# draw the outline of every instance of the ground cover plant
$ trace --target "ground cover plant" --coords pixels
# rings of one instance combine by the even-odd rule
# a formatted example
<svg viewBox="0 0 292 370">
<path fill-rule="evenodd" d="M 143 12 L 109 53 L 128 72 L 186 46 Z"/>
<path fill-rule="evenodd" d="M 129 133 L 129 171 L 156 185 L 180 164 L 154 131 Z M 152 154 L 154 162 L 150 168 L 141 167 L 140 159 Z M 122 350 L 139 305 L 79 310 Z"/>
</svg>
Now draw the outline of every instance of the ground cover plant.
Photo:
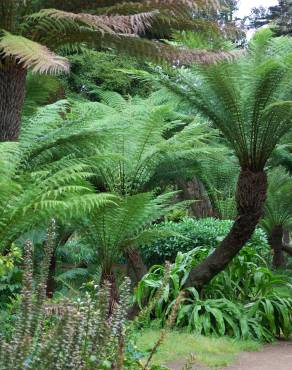
<svg viewBox="0 0 292 370">
<path fill-rule="evenodd" d="M 160 326 L 165 321 L 177 296 L 184 290 L 186 296 L 181 300 L 175 323 L 177 327 L 181 327 L 198 334 L 221 336 L 228 335 L 235 338 L 254 339 L 261 341 L 271 341 L 274 337 L 283 335 L 288 338 L 291 333 L 291 294 L 292 288 L 291 281 L 286 275 L 273 272 L 269 267 L 269 247 L 265 238 L 262 233 L 263 243 L 259 252 L 255 252 L 253 243 L 246 245 L 239 254 L 226 269 L 222 272 L 201 292 L 192 287 L 184 289 L 184 285 L 193 267 L 205 259 L 208 254 L 212 253 L 214 247 L 199 246 L 185 253 L 179 252 L 170 269 L 170 277 L 169 282 L 163 294 L 157 303 L 148 319 L 155 319 L 160 321 Z M 156 265 L 151 266 L 149 273 L 139 283 L 136 293 L 137 302 L 141 305 L 153 296 L 155 292 L 161 285 L 165 270 L 164 265 Z M 290 293 L 281 295 L 279 287 L 286 288 Z M 225 233 L 229 232 L 227 227 Z"/>
</svg>

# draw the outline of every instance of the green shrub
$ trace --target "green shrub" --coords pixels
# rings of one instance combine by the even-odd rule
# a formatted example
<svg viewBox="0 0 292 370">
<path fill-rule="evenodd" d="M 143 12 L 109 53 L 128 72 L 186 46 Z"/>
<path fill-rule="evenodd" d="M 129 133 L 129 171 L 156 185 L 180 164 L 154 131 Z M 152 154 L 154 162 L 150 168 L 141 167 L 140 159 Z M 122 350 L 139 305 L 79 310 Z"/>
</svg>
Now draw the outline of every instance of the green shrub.
<svg viewBox="0 0 292 370">
<path fill-rule="evenodd" d="M 252 246 L 246 246 L 224 271 L 218 274 L 200 294 L 193 288 L 186 289 L 186 298 L 181 302 L 175 324 L 179 327 L 186 327 L 190 330 L 200 334 L 228 335 L 239 338 L 251 338 L 264 341 L 270 341 L 275 336 L 283 335 L 288 337 L 292 330 L 292 311 L 291 286 L 286 276 L 273 273 L 267 266 L 265 259 L 258 254 Z M 174 262 L 170 267 L 168 284 L 163 288 L 163 293 L 153 308 L 150 318 L 160 320 L 161 324 L 165 322 L 177 297 L 183 289 L 184 284 L 188 277 L 190 270 L 211 251 L 207 248 L 198 247 L 186 253 L 179 252 Z M 166 267 L 162 265 L 154 265 L 145 276 L 139 284 L 136 293 L 136 298 L 139 305 L 152 300 L 158 290 L 162 285 Z M 286 288 L 289 292 L 288 296 L 280 297 L 279 288 Z"/>
<path fill-rule="evenodd" d="M 12 245 L 10 249 L 6 255 L 0 255 L 0 309 L 3 309 L 8 304 L 10 304 L 11 300 L 16 295 L 20 292 L 21 288 L 21 278 L 22 274 L 19 266 L 21 259 L 21 251 L 16 245 Z"/>
<path fill-rule="evenodd" d="M 165 260 L 174 261 L 178 252 L 187 252 L 197 247 L 207 248 L 209 250 L 216 247 L 229 231 L 233 222 L 228 220 L 220 220 L 212 218 L 197 219 L 189 218 L 185 218 L 181 222 L 177 223 L 170 221 L 165 222 L 155 225 L 155 228 L 167 231 L 171 231 L 175 233 L 183 235 L 186 238 L 182 238 L 174 236 L 158 239 L 153 243 L 142 246 L 142 254 L 147 265 L 151 266 L 155 264 L 164 263 Z M 267 259 L 270 254 L 270 249 L 268 245 L 266 236 L 263 230 L 258 228 L 253 235 L 247 246 L 253 247 L 257 253 L 259 253 Z"/>
<path fill-rule="evenodd" d="M 282 297 L 277 295 L 274 293 L 265 297 L 261 297 L 251 302 L 245 306 L 248 316 L 255 319 L 259 323 L 261 327 L 265 327 L 273 336 L 279 336 L 283 335 L 288 338 L 292 331 L 292 299 L 290 293 L 290 298 L 286 297 Z"/>
<path fill-rule="evenodd" d="M 235 303 L 225 298 L 217 299 L 211 299 L 201 300 L 195 290 L 191 288 L 187 290 L 190 294 L 185 300 L 180 310 L 179 310 L 176 323 L 178 327 L 187 327 L 188 330 L 197 334 L 209 336 L 212 335 L 221 336 L 228 335 L 232 337 L 244 339 L 252 339 L 270 341 L 273 337 L 272 333 L 263 325 L 245 312 L 243 305 L 239 303 Z"/>
<path fill-rule="evenodd" d="M 136 95 L 145 96 L 150 93 L 150 84 L 146 82 L 142 82 L 134 79 L 130 79 L 125 73 L 119 71 L 118 69 L 141 68 L 141 63 L 138 62 L 133 58 L 126 56 L 120 56 L 114 53 L 108 52 L 100 52 L 89 50 L 83 55 L 74 55 L 69 57 L 71 65 L 71 74 L 66 78 L 65 83 L 71 91 L 79 94 L 82 93 L 86 96 L 94 100 L 99 99 L 98 94 L 94 91 L 98 88 L 107 91 L 114 91 L 124 95 Z"/>
</svg>

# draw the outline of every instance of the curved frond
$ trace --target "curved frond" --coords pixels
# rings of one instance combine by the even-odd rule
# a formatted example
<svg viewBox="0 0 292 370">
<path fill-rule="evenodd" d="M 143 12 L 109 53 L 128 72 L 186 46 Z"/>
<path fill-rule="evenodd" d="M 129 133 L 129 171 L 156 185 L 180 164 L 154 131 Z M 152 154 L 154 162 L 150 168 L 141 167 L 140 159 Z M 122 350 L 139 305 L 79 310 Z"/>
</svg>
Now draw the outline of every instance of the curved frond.
<svg viewBox="0 0 292 370">
<path fill-rule="evenodd" d="M 15 35 L 5 32 L 0 38 L 0 49 L 3 58 L 13 58 L 21 67 L 30 69 L 36 73 L 48 73 L 53 74 L 61 72 L 69 72 L 69 64 L 66 58 L 61 57 L 53 53 L 46 47 L 38 43 L 32 41 L 24 37 Z"/>
<path fill-rule="evenodd" d="M 215 141 L 216 135 L 215 131 L 191 118 L 175 112 L 175 108 L 179 102 L 160 92 L 152 95 L 147 99 L 134 98 L 126 99 L 115 92 L 101 92 L 102 103 L 96 103 L 96 107 L 99 108 L 99 125 L 106 127 L 114 125 L 114 128 L 100 147 L 100 154 L 107 159 L 96 166 L 97 183 L 109 191 L 124 195 L 134 194 L 164 184 L 164 180 L 171 182 L 175 181 L 176 176 L 186 176 L 190 173 L 194 173 L 196 166 L 194 165 L 199 157 L 207 156 L 219 147 L 216 145 L 212 146 L 211 141 Z M 170 134 L 172 129 L 174 133 Z"/>
<path fill-rule="evenodd" d="M 174 77 L 164 76 L 158 77 L 162 84 L 181 97 L 196 111 L 211 121 L 216 128 L 220 129 L 234 150 L 243 169 L 247 168 L 253 171 L 262 170 L 279 140 L 286 134 L 291 127 L 292 106 L 290 101 L 292 93 L 291 74 L 291 66 L 292 56 L 291 49 L 284 49 L 288 42 L 285 37 L 266 41 L 268 44 L 264 49 L 261 44 L 254 48 L 250 49 L 249 54 L 244 55 L 231 63 L 222 62 L 208 66 L 194 66 L 192 70 L 183 69 L 173 73 Z"/>
<path fill-rule="evenodd" d="M 277 167 L 269 171 L 268 176 L 268 190 L 266 204 L 265 202 L 264 216 L 261 222 L 262 226 L 270 233 L 276 226 L 280 226 L 284 227 L 290 225 L 292 221 L 292 177 L 281 167 Z"/>
<path fill-rule="evenodd" d="M 150 238 L 154 231 L 145 232 L 150 227 L 152 222 L 161 217 L 170 211 L 182 205 L 173 203 L 173 199 L 176 193 L 166 193 L 156 197 L 151 193 L 142 193 L 122 198 L 118 201 L 116 205 L 111 206 L 107 206 L 97 212 L 91 214 L 87 221 L 82 224 L 79 231 L 92 243 L 97 246 L 97 251 L 103 266 L 111 266 L 120 256 L 122 251 L 127 248 L 139 244 L 148 236 Z"/>
<path fill-rule="evenodd" d="M 136 57 L 145 59 L 146 58 L 160 63 L 164 61 L 176 66 L 189 65 L 196 63 L 203 64 L 210 64 L 225 60 L 231 61 L 242 55 L 242 51 L 220 51 L 201 49 L 191 49 L 169 45 L 132 36 L 120 35 L 119 36 L 106 34 L 101 40 L 103 46 L 110 46 L 121 52 L 129 54 Z"/>
<path fill-rule="evenodd" d="M 86 26 L 99 32 L 102 34 L 107 33 L 139 34 L 144 33 L 146 29 L 150 27 L 153 19 L 157 13 L 155 10 L 131 15 L 97 15 L 82 13 L 77 13 L 67 12 L 56 9 L 44 9 L 37 13 L 31 15 L 27 17 L 25 28 L 27 33 L 31 34 L 34 39 L 46 40 L 47 34 L 59 32 L 65 33 L 68 32 L 78 32 L 79 28 L 83 26 Z"/>
<path fill-rule="evenodd" d="M 42 6 L 44 7 L 57 8 L 68 11 L 73 11 L 78 12 L 99 9 L 103 14 L 110 13 L 121 13 L 126 11 L 128 12 L 133 9 L 137 11 L 144 11 L 144 9 L 164 9 L 166 8 L 170 10 L 182 13 L 184 11 L 192 9 L 193 10 L 204 10 L 202 9 L 217 10 L 220 8 L 220 0 L 139 0 L 141 1 L 125 0 L 74 0 L 61 2 L 57 0 L 44 0 Z"/>
</svg>

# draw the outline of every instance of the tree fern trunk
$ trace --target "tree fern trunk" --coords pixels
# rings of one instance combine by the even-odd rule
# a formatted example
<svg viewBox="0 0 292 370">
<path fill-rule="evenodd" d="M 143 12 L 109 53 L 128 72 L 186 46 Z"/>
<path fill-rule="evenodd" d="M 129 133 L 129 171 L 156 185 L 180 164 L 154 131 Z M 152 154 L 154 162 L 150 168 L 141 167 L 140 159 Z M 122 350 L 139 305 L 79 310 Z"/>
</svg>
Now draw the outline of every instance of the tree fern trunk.
<svg viewBox="0 0 292 370">
<path fill-rule="evenodd" d="M 214 252 L 209 256 L 200 264 L 192 270 L 186 285 L 195 287 L 200 289 L 225 268 L 239 252 L 252 235 L 262 215 L 264 202 L 266 198 L 267 184 L 267 180 L 265 172 L 252 172 L 248 170 L 242 170 L 238 180 L 236 197 L 237 209 L 237 216 L 231 230 Z"/>
<path fill-rule="evenodd" d="M 288 255 L 292 257 L 292 247 L 290 247 L 290 240 L 289 231 L 288 229 L 284 229 L 283 234 L 283 249 Z"/>
<path fill-rule="evenodd" d="M 143 277 L 147 272 L 147 268 L 143 261 L 143 260 L 139 251 L 135 249 L 131 248 L 128 248 L 125 252 L 124 254 L 127 261 L 127 273 L 129 277 L 131 280 L 131 285 L 135 287 L 138 283 Z"/>
<path fill-rule="evenodd" d="M 283 251 L 284 251 L 292 257 L 292 248 L 285 245 L 283 245 Z"/>
<path fill-rule="evenodd" d="M 280 225 L 276 225 L 273 229 L 269 236 L 268 240 L 271 247 L 273 251 L 273 267 L 277 269 L 283 267 L 285 264 L 285 260 L 283 250 L 283 245 L 282 241 L 283 233 L 283 227 Z"/>
<path fill-rule="evenodd" d="M 13 65 L 0 67 L 0 141 L 16 141 L 18 140 L 21 124 L 21 113 L 23 106 L 25 96 L 25 92 L 26 70 L 20 67 Z"/>
<path fill-rule="evenodd" d="M 127 274 L 131 280 L 131 284 L 132 288 L 137 286 L 139 282 L 147 272 L 147 268 L 143 261 L 141 254 L 138 250 L 132 248 L 128 248 L 125 252 L 124 254 L 127 261 Z M 128 314 L 128 319 L 132 319 L 137 316 L 140 310 L 139 306 L 138 305 L 136 301 L 133 306 L 129 309 Z"/>
<path fill-rule="evenodd" d="M 118 288 L 116 282 L 116 278 L 114 273 L 111 269 L 110 271 L 103 269 L 101 274 L 100 285 L 101 286 L 102 286 L 107 282 L 109 285 L 109 315 L 110 317 L 112 313 L 115 305 L 119 300 L 119 293 Z"/>
<path fill-rule="evenodd" d="M 179 188 L 183 192 L 178 196 L 182 200 L 195 200 L 195 202 L 190 206 L 190 210 L 191 216 L 201 218 L 214 216 L 214 212 L 210 200 L 202 182 L 195 176 L 191 181 L 187 181 L 179 180 L 177 182 Z"/>
</svg>

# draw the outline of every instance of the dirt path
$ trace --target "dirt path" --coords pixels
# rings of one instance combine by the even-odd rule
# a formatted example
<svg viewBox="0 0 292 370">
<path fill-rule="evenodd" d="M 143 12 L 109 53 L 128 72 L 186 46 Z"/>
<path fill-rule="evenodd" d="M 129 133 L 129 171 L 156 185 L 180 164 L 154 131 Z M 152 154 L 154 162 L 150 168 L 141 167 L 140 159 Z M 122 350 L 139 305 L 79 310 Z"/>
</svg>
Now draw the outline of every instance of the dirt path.
<svg viewBox="0 0 292 370">
<path fill-rule="evenodd" d="M 292 342 L 279 342 L 275 344 L 266 345 L 262 351 L 258 352 L 246 352 L 241 354 L 238 359 L 236 363 L 230 366 L 224 368 L 219 370 L 292 370 Z"/>
<path fill-rule="evenodd" d="M 266 345 L 261 351 L 257 352 L 245 352 L 239 355 L 238 359 L 234 364 L 220 369 L 221 370 L 292 370 L 292 342 L 286 342 L 279 342 L 270 345 Z M 184 361 L 179 361 L 174 363 L 169 364 L 170 369 L 174 370 L 178 370 L 182 368 Z M 209 370 L 207 367 L 201 366 L 195 366 L 193 370 Z"/>
</svg>

